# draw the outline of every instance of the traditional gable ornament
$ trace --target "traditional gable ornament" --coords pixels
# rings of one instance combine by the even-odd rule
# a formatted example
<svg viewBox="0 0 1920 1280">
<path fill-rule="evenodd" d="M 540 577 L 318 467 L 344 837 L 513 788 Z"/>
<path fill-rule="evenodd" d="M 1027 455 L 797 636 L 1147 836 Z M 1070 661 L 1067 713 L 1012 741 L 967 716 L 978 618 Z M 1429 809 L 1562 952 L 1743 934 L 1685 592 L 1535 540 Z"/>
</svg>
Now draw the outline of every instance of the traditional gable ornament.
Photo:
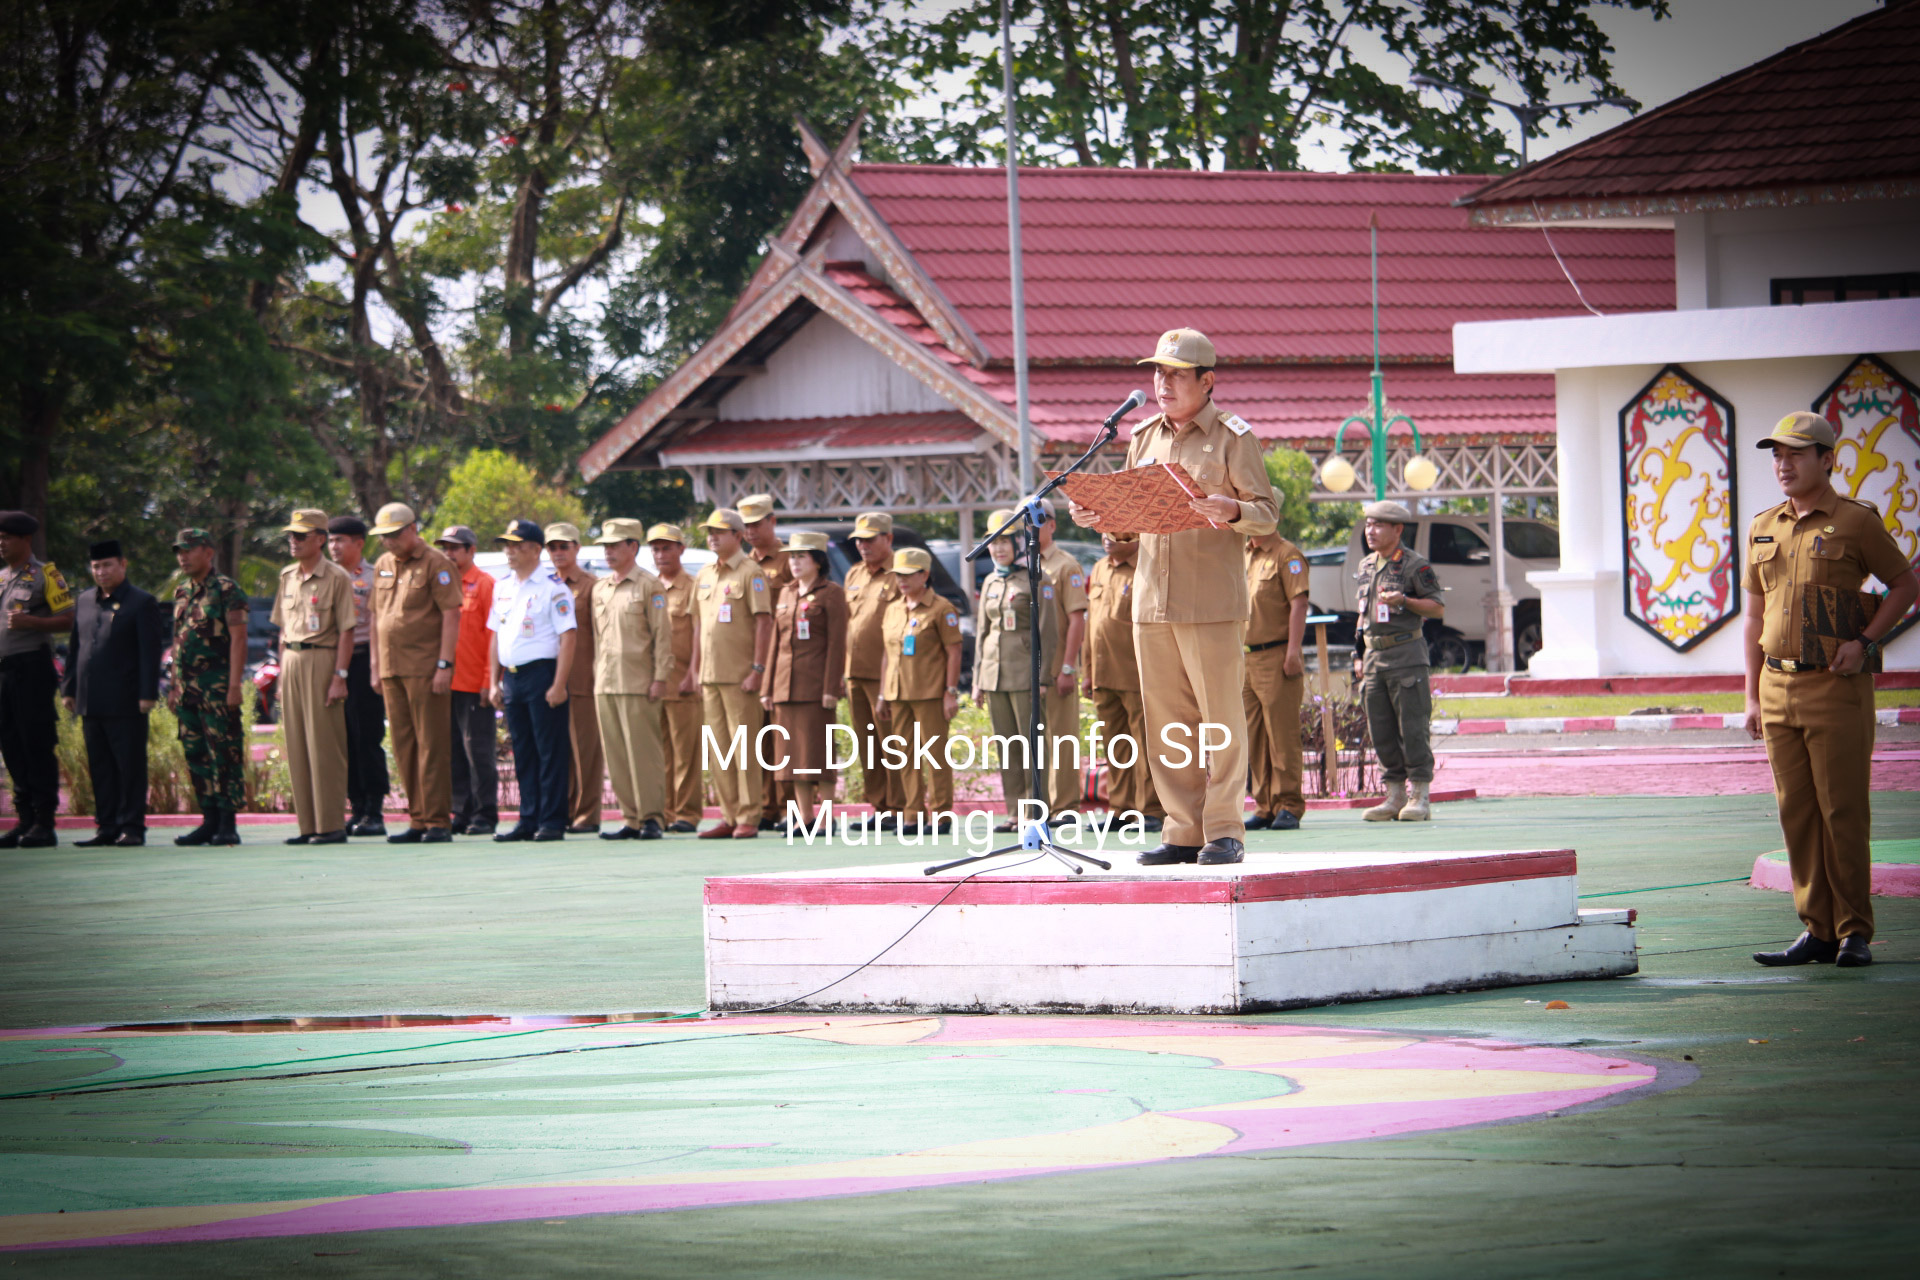
<svg viewBox="0 0 1920 1280">
<path fill-rule="evenodd" d="M 1875 354 L 1858 356 L 1814 401 L 1810 408 L 1830 421 L 1837 435 L 1833 483 L 1840 494 L 1873 504 L 1908 562 L 1920 565 L 1920 390 Z M 1905 616 L 1892 634 L 1898 634 L 1920 618 L 1920 605 Z"/>
</svg>

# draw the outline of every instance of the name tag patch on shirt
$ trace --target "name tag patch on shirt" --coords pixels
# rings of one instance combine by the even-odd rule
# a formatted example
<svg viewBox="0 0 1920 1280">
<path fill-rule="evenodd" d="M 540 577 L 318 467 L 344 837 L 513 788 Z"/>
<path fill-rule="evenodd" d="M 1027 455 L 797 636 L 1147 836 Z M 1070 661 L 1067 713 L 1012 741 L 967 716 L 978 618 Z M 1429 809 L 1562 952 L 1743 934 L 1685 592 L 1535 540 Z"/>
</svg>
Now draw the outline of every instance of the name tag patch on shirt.
<svg viewBox="0 0 1920 1280">
<path fill-rule="evenodd" d="M 1751 540 L 1755 543 L 1773 543 L 1776 539 L 1771 535 L 1756 536 Z"/>
<path fill-rule="evenodd" d="M 903 637 L 902 648 L 903 656 L 914 656 L 916 652 L 916 645 L 917 635 L 911 632 Z"/>
<path fill-rule="evenodd" d="M 810 623 L 808 618 L 800 616 L 795 623 L 795 634 L 797 639 L 804 640 L 810 639 Z"/>
<path fill-rule="evenodd" d="M 724 602 L 718 607 L 717 614 L 717 621 L 720 623 L 730 623 L 732 620 L 732 606 L 730 602 Z"/>
</svg>

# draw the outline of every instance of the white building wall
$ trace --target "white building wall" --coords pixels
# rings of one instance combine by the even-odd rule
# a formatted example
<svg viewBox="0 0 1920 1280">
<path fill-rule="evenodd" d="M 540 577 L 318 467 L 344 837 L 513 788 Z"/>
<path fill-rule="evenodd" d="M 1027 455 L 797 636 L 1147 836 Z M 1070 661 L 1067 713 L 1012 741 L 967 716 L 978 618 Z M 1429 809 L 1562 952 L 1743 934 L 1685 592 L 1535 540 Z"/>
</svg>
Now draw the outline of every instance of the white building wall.
<svg viewBox="0 0 1920 1280">
<path fill-rule="evenodd" d="M 1678 215 L 1674 218 L 1677 304 L 1680 310 L 1769 306 L 1771 279 L 1920 271 L 1920 197 L 1779 208 L 1752 208 Z"/>
<path fill-rule="evenodd" d="M 786 419 L 952 411 L 955 407 L 830 317 L 820 313 L 768 357 L 766 374 L 745 379 L 718 403 L 720 420 Z"/>
<path fill-rule="evenodd" d="M 1530 662 L 1530 673 L 1543 677 L 1590 677 L 1620 674 L 1692 674 L 1742 671 L 1742 623 L 1737 616 L 1687 653 L 1676 652 L 1625 616 L 1622 576 L 1624 521 L 1618 412 L 1656 375 L 1662 365 L 1650 363 L 1560 370 L 1557 375 L 1558 432 L 1562 561 L 1558 572 L 1529 574 L 1529 580 L 1541 589 L 1544 650 Z M 1753 516 L 1782 500 L 1770 466 L 1771 455 L 1755 446 L 1786 413 L 1807 408 L 1862 351 L 1852 355 L 1685 363 L 1685 370 L 1727 400 L 1734 407 L 1735 512 L 1736 552 L 1744 575 L 1745 531 Z M 1920 627 L 1915 627 L 1887 647 L 1888 668 L 1920 669 Z M 1920 382 L 1920 350 L 1874 352 L 1909 380 Z"/>
</svg>

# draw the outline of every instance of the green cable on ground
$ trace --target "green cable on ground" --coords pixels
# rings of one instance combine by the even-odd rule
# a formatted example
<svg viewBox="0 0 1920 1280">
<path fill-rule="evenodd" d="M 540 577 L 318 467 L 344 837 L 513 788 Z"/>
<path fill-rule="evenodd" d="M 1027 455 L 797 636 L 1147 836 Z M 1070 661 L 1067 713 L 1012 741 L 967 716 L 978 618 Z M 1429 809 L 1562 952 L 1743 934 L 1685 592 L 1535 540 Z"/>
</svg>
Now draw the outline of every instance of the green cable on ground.
<svg viewBox="0 0 1920 1280">
<path fill-rule="evenodd" d="M 89 1080 L 70 1089 L 42 1090 L 0 1094 L 0 1100 L 45 1096 L 50 1092 L 68 1093 L 85 1091 L 89 1086 L 120 1085 L 220 1072 L 253 1071 L 393 1053 L 412 1052 L 494 1041 L 564 1030 L 576 1031 L 626 1025 L 647 1025 L 704 1016 L 705 1009 L 648 1019 L 628 1020 L 584 1025 L 574 1024 L 460 1039 L 415 1046 L 398 1046 L 248 1065 L 211 1067 L 192 1070 L 148 1075 Z"/>
<path fill-rule="evenodd" d="M 1693 887 L 1702 887 L 1721 884 L 1750 881 L 1750 876 L 1744 875 L 1725 879 L 1634 889 L 1577 895 L 1580 900 L 1613 896 L 1621 896 Z"/>
</svg>

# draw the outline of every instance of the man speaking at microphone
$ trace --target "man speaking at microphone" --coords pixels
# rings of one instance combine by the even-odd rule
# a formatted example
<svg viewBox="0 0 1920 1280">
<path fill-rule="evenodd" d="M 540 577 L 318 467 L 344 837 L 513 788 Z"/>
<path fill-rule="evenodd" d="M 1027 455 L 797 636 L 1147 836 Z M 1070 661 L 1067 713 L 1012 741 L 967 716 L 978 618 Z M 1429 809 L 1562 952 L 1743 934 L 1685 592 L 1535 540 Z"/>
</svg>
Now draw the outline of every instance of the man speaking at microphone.
<svg viewBox="0 0 1920 1280">
<path fill-rule="evenodd" d="M 1276 530 L 1277 505 L 1258 441 L 1245 421 L 1213 405 L 1215 349 L 1197 330 L 1177 329 L 1163 334 L 1153 355 L 1138 362 L 1154 365 L 1154 395 L 1162 412 L 1135 430 L 1127 455 L 1127 467 L 1179 462 L 1201 492 L 1190 504 L 1212 526 L 1168 535 L 1142 534 L 1134 585 L 1134 636 L 1149 743 L 1142 744 L 1166 815 L 1162 844 L 1137 858 L 1142 865 L 1238 863 L 1243 855 L 1247 735 L 1241 691 L 1244 659 L 1242 633 L 1249 609 L 1244 570 L 1244 540 Z M 1093 512 L 1076 504 L 1070 508 L 1075 523 L 1104 532 L 1133 532 L 1107 527 Z M 1203 732 L 1210 755 L 1200 758 Z"/>
</svg>

